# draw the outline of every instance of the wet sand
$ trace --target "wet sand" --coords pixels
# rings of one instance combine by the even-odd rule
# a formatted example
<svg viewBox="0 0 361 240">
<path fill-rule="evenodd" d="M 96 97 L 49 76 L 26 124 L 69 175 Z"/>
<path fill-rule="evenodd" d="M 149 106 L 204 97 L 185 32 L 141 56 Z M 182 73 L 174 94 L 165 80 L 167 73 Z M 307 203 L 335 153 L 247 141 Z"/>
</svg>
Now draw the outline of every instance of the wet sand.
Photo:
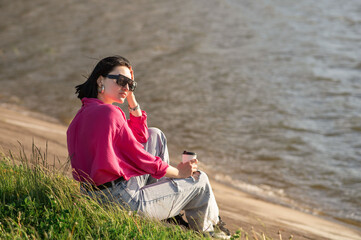
<svg viewBox="0 0 361 240">
<path fill-rule="evenodd" d="M 354 240 L 361 239 L 361 232 L 348 226 L 305 213 L 289 208 L 264 201 L 245 193 L 215 181 L 209 173 L 217 201 L 219 205 L 222 217 L 232 232 L 242 228 L 252 235 L 252 228 L 259 233 L 265 233 L 266 236 L 279 239 L 278 233 L 279 231 L 284 239 L 288 239 L 290 235 L 293 235 L 293 239 L 321 239 Z M 58 159 L 55 165 L 64 164 L 67 160 L 66 135 L 67 127 L 61 124 L 54 119 L 48 117 L 37 113 L 33 113 L 16 106 L 2 105 L 0 108 L 0 150 L 6 153 L 10 150 L 16 154 L 19 152 L 19 141 L 23 146 L 26 153 L 31 152 L 32 142 L 43 151 L 46 147 L 46 141 L 48 144 L 48 160 Z"/>
</svg>

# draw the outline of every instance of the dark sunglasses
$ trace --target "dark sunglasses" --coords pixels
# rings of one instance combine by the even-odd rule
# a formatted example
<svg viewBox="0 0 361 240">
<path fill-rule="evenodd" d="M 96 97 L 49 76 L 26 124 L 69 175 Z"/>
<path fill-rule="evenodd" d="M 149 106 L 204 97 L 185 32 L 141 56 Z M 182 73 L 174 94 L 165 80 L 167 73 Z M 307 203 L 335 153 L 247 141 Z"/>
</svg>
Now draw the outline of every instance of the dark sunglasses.
<svg viewBox="0 0 361 240">
<path fill-rule="evenodd" d="M 111 79 L 115 79 L 117 84 L 123 87 L 125 87 L 127 83 L 130 91 L 134 91 L 136 89 L 137 83 L 131 79 L 123 75 L 119 74 L 120 75 L 107 75 L 107 78 Z"/>
</svg>

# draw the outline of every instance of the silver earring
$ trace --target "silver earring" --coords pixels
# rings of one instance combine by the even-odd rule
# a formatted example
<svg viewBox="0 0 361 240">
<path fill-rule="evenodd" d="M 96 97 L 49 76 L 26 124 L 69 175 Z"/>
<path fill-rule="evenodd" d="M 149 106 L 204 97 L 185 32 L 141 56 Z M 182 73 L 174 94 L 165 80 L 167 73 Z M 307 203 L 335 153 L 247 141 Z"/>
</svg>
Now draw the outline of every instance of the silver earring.
<svg viewBox="0 0 361 240">
<path fill-rule="evenodd" d="M 98 93 L 104 93 L 105 88 L 104 85 L 101 85 L 101 87 L 98 87 Z"/>
</svg>

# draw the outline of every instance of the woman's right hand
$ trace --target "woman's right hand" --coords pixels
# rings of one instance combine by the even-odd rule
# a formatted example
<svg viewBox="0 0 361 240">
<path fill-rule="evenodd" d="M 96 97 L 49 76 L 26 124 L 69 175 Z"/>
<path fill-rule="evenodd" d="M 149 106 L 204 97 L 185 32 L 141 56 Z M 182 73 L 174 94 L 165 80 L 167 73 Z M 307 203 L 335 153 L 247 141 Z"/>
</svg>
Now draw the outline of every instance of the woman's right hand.
<svg viewBox="0 0 361 240">
<path fill-rule="evenodd" d="M 198 170 L 198 165 L 197 167 L 198 160 L 196 159 L 194 159 L 190 161 L 185 163 L 182 162 L 178 164 L 177 168 L 170 166 L 167 169 L 166 175 L 164 176 L 171 178 L 187 178 L 191 176 L 192 174 Z"/>
<path fill-rule="evenodd" d="M 178 164 L 177 168 L 179 171 L 179 178 L 185 178 L 189 177 L 195 172 L 198 170 L 198 165 L 197 167 L 198 160 L 196 159 L 194 159 L 185 163 L 181 162 Z"/>
</svg>

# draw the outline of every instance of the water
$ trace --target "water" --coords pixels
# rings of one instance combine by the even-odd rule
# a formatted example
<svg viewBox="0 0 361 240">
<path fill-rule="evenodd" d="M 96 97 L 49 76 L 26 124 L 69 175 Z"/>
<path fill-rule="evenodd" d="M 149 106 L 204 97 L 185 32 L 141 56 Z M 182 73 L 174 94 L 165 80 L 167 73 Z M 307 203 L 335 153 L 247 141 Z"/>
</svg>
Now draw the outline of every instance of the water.
<svg viewBox="0 0 361 240">
<path fill-rule="evenodd" d="M 135 75 L 139 85 L 136 95 L 143 109 L 147 110 L 150 126 L 160 127 L 167 134 L 171 157 L 180 159 L 181 152 L 185 149 L 197 152 L 199 159 L 218 173 L 217 178 L 251 193 L 310 212 L 329 216 L 361 227 L 361 1 L 295 1 L 278 0 L 270 2 L 265 0 L 249 1 L 230 0 L 155 2 L 150 1 L 122 6 L 115 1 L 109 1 L 106 9 L 94 1 L 73 3 L 66 0 L 62 7 L 39 0 L 21 5 L 21 0 L 1 7 L 3 11 L 0 26 L 1 35 L 7 36 L 0 41 L 0 53 L 1 85 L 10 91 L 0 93 L 0 101 L 19 104 L 54 116 L 67 123 L 79 108 L 79 102 L 73 94 L 75 85 L 83 81 L 82 75 L 87 75 L 99 58 L 116 53 L 129 57 L 135 63 Z"/>
</svg>

